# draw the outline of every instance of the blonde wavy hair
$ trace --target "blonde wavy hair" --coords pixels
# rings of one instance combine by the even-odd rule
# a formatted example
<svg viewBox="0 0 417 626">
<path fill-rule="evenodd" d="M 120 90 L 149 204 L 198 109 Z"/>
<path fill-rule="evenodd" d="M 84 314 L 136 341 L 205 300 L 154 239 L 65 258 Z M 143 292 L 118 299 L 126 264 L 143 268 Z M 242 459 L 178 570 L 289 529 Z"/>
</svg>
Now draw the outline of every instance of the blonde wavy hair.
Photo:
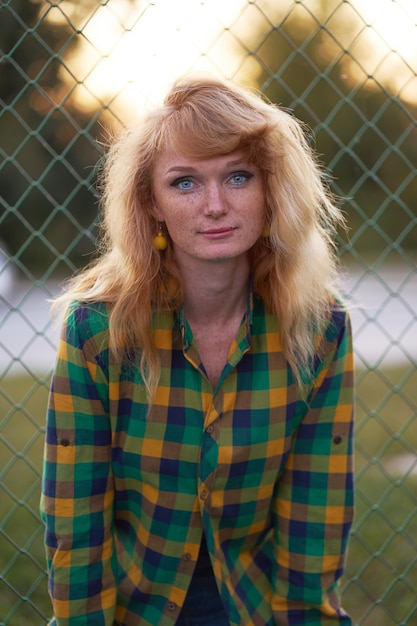
<svg viewBox="0 0 417 626">
<path fill-rule="evenodd" d="M 314 331 L 322 329 L 329 316 L 332 298 L 337 286 L 337 265 L 334 248 L 334 235 L 343 218 L 328 189 L 313 151 L 309 146 L 303 126 L 292 115 L 249 91 L 216 78 L 185 77 L 174 83 L 161 106 L 146 115 L 140 124 L 124 130 L 110 148 L 104 162 L 101 180 L 103 217 L 100 257 L 72 279 L 55 304 L 67 307 L 71 301 L 109 303 L 109 347 L 116 359 L 122 359 L 127 348 L 140 348 L 140 369 L 151 402 L 159 379 L 160 365 L 153 341 L 152 320 L 155 312 L 181 307 L 184 289 L 171 247 L 162 253 L 152 245 L 159 226 L 153 215 L 152 167 L 166 146 L 176 145 L 189 156 L 205 158 L 245 149 L 250 160 L 261 169 L 265 185 L 266 219 L 269 236 L 260 238 L 252 252 L 254 292 L 262 298 L 267 310 L 279 317 L 285 355 L 299 380 L 299 371 L 309 370 L 312 357 L 317 348 L 314 344 Z"/>
</svg>

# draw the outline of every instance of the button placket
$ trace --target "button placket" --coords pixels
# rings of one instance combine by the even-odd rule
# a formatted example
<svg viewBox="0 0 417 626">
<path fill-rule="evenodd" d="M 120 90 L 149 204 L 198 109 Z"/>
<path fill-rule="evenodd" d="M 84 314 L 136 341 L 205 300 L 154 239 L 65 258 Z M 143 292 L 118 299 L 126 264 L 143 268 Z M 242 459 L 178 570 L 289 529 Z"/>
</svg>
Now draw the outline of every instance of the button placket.
<svg viewBox="0 0 417 626">
<path fill-rule="evenodd" d="M 215 437 L 216 427 L 214 424 L 210 424 L 205 430 L 202 438 L 200 464 L 199 472 L 200 482 L 200 489 L 199 494 L 200 502 L 206 502 L 209 495 L 216 470 L 218 461 L 218 449 L 217 442 Z"/>
</svg>

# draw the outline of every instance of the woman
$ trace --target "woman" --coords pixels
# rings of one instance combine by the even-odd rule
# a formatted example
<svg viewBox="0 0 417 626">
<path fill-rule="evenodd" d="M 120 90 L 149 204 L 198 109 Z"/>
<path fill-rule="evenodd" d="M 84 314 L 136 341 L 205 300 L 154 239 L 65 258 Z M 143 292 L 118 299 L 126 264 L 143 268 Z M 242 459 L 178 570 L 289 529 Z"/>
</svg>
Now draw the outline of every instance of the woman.
<svg viewBox="0 0 417 626">
<path fill-rule="evenodd" d="M 50 587 L 55 616 L 50 623 L 61 626 L 102 625 L 302 625 L 352 624 L 339 602 L 337 583 L 343 571 L 352 513 L 352 403 L 353 371 L 350 327 L 347 313 L 336 295 L 336 268 L 331 237 L 342 220 L 332 201 L 298 122 L 287 113 L 244 90 L 215 79 L 185 78 L 174 84 L 163 105 L 147 115 L 142 124 L 123 133 L 109 152 L 103 175 L 104 235 L 100 259 L 73 280 L 60 302 L 67 310 L 52 384 L 48 414 L 42 506 L 45 523 Z"/>
</svg>

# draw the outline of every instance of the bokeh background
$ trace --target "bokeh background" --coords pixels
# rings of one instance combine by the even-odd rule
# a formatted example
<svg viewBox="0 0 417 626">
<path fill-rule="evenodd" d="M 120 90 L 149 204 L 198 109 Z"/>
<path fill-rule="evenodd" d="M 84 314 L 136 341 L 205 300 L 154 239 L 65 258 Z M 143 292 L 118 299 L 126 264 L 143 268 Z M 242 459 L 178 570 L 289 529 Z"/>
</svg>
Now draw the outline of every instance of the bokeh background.
<svg viewBox="0 0 417 626">
<path fill-rule="evenodd" d="M 255 88 L 303 120 L 349 223 L 349 236 L 340 234 L 338 243 L 344 275 L 345 297 L 352 311 L 357 373 L 356 461 L 357 511 L 343 586 L 344 603 L 358 626 L 396 626 L 417 624 L 417 269 L 417 2 L 411 0 L 109 0 L 5 0 L 0 5 L 0 583 L 0 625 L 5 626 L 44 626 L 51 611 L 47 590 L 42 528 L 38 512 L 46 402 L 59 329 L 50 321 L 48 300 L 59 291 L 59 284 L 93 257 L 99 216 L 99 194 L 95 185 L 101 158 L 112 135 L 160 100 L 174 78 L 187 71 L 207 71 Z"/>
</svg>

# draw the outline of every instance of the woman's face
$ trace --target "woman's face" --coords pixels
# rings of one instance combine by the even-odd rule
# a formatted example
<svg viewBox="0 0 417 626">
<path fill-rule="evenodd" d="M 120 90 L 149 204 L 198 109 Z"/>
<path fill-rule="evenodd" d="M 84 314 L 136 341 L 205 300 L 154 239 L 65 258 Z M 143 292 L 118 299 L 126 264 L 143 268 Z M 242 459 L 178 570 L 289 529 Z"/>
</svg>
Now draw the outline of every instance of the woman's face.
<svg viewBox="0 0 417 626">
<path fill-rule="evenodd" d="M 247 254 L 261 235 L 265 220 L 265 197 L 261 172 L 259 168 L 248 161 L 246 154 L 241 151 L 205 159 L 198 159 L 187 156 L 176 148 L 169 148 L 162 152 L 156 162 L 152 174 L 152 185 L 155 205 L 154 215 L 157 220 L 164 222 L 172 241 L 177 259 L 181 263 L 190 263 L 194 261 L 219 261 L 229 259 L 247 258 Z"/>
</svg>

